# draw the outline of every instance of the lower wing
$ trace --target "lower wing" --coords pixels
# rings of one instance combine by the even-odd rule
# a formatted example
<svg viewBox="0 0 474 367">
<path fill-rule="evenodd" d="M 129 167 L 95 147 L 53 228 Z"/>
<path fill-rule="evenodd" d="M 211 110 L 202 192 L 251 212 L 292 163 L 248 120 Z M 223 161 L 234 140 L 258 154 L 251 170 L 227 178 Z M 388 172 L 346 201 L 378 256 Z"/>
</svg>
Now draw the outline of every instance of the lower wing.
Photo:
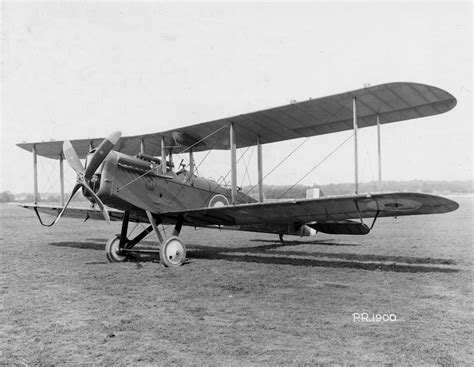
<svg viewBox="0 0 474 367">
<path fill-rule="evenodd" d="M 342 222 L 352 219 L 356 219 L 380 217 L 391 217 L 445 213 L 456 210 L 459 206 L 456 202 L 439 196 L 417 193 L 379 193 L 377 194 L 353 195 L 326 197 L 314 199 L 302 199 L 219 207 L 197 209 L 174 212 L 161 213 L 163 217 L 174 218 L 182 217 L 185 224 L 197 226 L 214 225 L 228 226 L 237 225 L 241 226 L 284 223 L 311 223 Z"/>
<path fill-rule="evenodd" d="M 174 223 L 181 219 L 184 225 L 199 227 L 221 226 L 225 228 L 248 231 L 296 234 L 301 232 L 301 226 L 307 224 L 312 228 L 321 232 L 339 234 L 367 234 L 370 230 L 366 225 L 350 220 L 368 218 L 436 214 L 450 212 L 456 210 L 459 206 L 456 202 L 439 196 L 417 193 L 380 193 L 376 194 L 336 196 L 313 199 L 300 199 L 219 207 L 193 209 L 181 211 L 154 213 L 162 217 L 163 223 Z M 66 210 L 63 216 L 81 219 L 93 219 L 104 220 L 99 209 L 72 207 Z M 42 223 L 39 212 L 52 215 L 56 215 L 62 210 L 62 206 L 28 204 L 21 204 L 22 207 L 35 210 Z M 111 221 L 123 220 L 124 212 L 119 210 L 107 208 Z M 130 215 L 130 221 L 141 222 L 148 222 L 145 213 L 135 212 Z"/>
<path fill-rule="evenodd" d="M 100 220 L 104 220 L 104 217 L 99 209 L 82 207 L 68 207 L 62 217 L 64 217 L 87 220 L 89 219 Z M 64 206 L 56 205 L 50 205 L 28 204 L 19 204 L 19 206 L 30 209 L 35 211 L 40 221 L 44 225 L 48 225 L 43 223 L 39 213 L 44 213 L 56 217 L 62 210 Z M 123 211 L 118 210 L 106 207 L 111 221 L 119 221 L 123 219 L 124 213 Z"/>
</svg>

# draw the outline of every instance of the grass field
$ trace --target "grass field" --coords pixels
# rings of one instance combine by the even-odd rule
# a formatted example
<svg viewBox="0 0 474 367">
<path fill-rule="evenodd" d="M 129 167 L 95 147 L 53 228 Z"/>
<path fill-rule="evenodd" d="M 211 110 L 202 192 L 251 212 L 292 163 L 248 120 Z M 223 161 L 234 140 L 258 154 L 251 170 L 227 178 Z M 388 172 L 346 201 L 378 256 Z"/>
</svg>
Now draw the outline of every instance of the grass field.
<svg viewBox="0 0 474 367">
<path fill-rule="evenodd" d="M 277 236 L 240 232 L 185 229 L 182 236 L 187 244 L 188 262 L 178 269 L 163 268 L 154 257 L 143 257 L 130 262 L 111 264 L 106 261 L 104 246 L 107 239 L 120 230 L 119 222 L 109 226 L 101 222 L 64 219 L 54 228 L 41 228 L 32 212 L 9 205 L 1 205 L 1 231 L 2 295 L 0 347 L 0 364 L 73 364 L 254 365 L 376 364 L 391 363 L 398 365 L 472 365 L 473 325 L 472 291 L 473 269 L 473 197 L 459 197 L 460 209 L 450 214 L 379 220 L 369 236 L 343 236 L 287 237 L 285 245 L 279 244 Z M 369 314 L 394 314 L 397 320 L 392 322 L 354 322 L 353 313 Z M 153 247 L 152 241 L 143 246 Z"/>
</svg>

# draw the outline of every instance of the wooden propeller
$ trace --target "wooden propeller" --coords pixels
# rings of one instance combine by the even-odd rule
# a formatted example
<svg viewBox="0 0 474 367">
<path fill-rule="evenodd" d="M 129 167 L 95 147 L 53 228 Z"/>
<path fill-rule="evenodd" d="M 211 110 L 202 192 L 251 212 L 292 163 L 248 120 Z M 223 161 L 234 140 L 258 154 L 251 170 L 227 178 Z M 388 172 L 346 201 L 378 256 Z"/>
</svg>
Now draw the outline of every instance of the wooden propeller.
<svg viewBox="0 0 474 367">
<path fill-rule="evenodd" d="M 88 183 L 97 169 L 107 156 L 121 137 L 121 132 L 115 131 L 105 138 L 102 142 L 96 149 L 89 161 L 85 170 L 74 148 L 69 140 L 65 140 L 63 144 L 63 153 L 68 163 L 77 175 L 77 181 L 66 204 L 58 215 L 53 223 L 53 225 L 57 223 L 67 208 L 70 202 L 78 190 L 82 187 L 91 195 L 95 203 L 97 203 L 106 222 L 110 224 L 110 217 L 103 203 L 89 185 Z"/>
</svg>

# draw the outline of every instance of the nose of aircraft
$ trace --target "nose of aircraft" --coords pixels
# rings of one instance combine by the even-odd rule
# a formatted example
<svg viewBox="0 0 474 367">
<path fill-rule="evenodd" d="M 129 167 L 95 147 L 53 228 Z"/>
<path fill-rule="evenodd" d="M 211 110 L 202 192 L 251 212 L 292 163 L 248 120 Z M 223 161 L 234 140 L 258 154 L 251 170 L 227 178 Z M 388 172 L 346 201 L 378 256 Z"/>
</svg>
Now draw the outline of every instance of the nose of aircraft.
<svg viewBox="0 0 474 367">
<path fill-rule="evenodd" d="M 110 219 L 109 215 L 104 205 L 100 199 L 92 189 L 88 183 L 97 169 L 121 137 L 121 131 L 115 131 L 106 137 L 98 147 L 93 154 L 85 169 L 84 168 L 71 142 L 67 140 L 63 142 L 63 153 L 68 163 L 77 174 L 77 182 L 66 204 L 55 220 L 52 224 L 53 226 L 60 219 L 77 191 L 82 187 L 93 199 L 99 207 L 106 221 L 109 223 Z"/>
</svg>

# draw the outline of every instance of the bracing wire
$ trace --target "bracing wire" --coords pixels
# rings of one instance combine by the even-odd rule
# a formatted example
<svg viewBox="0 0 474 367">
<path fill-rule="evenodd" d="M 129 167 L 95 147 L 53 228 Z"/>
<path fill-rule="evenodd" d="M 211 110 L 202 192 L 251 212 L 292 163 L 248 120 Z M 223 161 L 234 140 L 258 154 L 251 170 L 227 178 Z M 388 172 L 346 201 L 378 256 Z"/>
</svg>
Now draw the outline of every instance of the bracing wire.
<svg viewBox="0 0 474 367">
<path fill-rule="evenodd" d="M 304 141 L 301 143 L 289 154 L 281 161 L 269 172 L 262 178 L 262 181 L 266 178 L 274 171 L 285 161 L 292 155 L 304 144 L 308 141 L 310 137 L 306 137 Z M 329 122 L 334 116 L 335 115 L 344 108 L 348 108 L 345 104 L 341 104 L 335 113 L 330 115 L 326 120 L 322 123 L 323 125 Z M 246 193 L 247 195 L 252 192 L 255 187 L 258 185 L 256 184 L 251 187 Z M 293 105 L 297 108 L 298 108 L 298 104 Z"/>
<path fill-rule="evenodd" d="M 227 177 L 231 172 L 231 170 L 229 170 L 226 174 L 225 176 L 221 176 L 221 177 L 217 183 L 216 187 L 204 201 L 202 205 L 201 206 L 205 204 L 212 196 L 220 186 L 220 183 L 226 179 Z M 236 166 L 237 164 L 245 155 L 250 148 L 250 145 L 240 156 L 237 160 L 236 162 Z"/>
<path fill-rule="evenodd" d="M 184 149 L 185 150 L 180 151 L 180 153 L 183 153 L 190 149 L 196 145 L 210 137 L 218 132 L 224 128 L 228 126 L 227 125 L 223 125 L 218 129 L 211 133 L 206 136 L 193 144 Z M 217 142 L 216 143 L 217 145 Z"/>
<path fill-rule="evenodd" d="M 203 158 L 198 165 L 196 165 L 195 169 L 194 169 L 198 176 L 199 176 L 199 169 L 204 161 L 205 161 L 207 157 L 214 149 L 217 144 L 217 140 L 216 142 L 212 148 L 208 150 L 206 154 Z M 181 159 L 187 162 L 186 166 L 184 167 L 190 167 L 191 162 L 185 158 L 183 158 L 181 157 L 181 153 L 177 153 L 177 154 L 180 158 Z"/>
<path fill-rule="evenodd" d="M 366 150 L 367 158 L 371 175 L 372 184 L 375 192 L 376 191 L 377 191 L 376 183 L 375 181 L 373 169 L 371 159 L 370 161 L 370 156 L 368 150 Z"/>
<path fill-rule="evenodd" d="M 183 153 L 194 146 L 213 135 L 219 131 L 226 127 L 226 125 L 224 125 L 220 127 L 220 128 L 209 134 L 205 137 L 201 139 L 193 144 L 187 147 L 179 153 Z M 139 179 L 143 177 L 151 172 L 157 168 L 155 167 L 152 168 L 141 175 L 130 181 L 126 184 L 116 189 L 117 192 L 121 191 L 124 188 L 128 186 Z M 210 151 L 217 145 L 218 141 L 219 140 L 217 140 L 213 147 Z M 199 168 L 199 167 L 200 166 L 196 167 Z"/>
<path fill-rule="evenodd" d="M 252 184 L 249 172 L 248 173 L 248 168 L 250 164 L 251 160 L 252 157 L 255 149 L 253 148 L 256 146 L 252 146 L 252 151 L 251 149 L 250 155 L 247 162 L 246 163 L 245 157 L 243 160 L 245 168 L 245 172 L 242 178 L 241 185 L 239 186 L 243 187 L 245 177 L 247 177 L 250 185 L 252 185 Z"/>
<path fill-rule="evenodd" d="M 198 172 L 199 172 L 199 169 L 204 162 L 208 156 L 213 150 L 217 144 L 217 142 L 216 142 L 213 147 L 213 148 L 207 151 L 207 152 L 200 162 L 195 168 L 195 171 Z M 186 183 L 188 182 L 190 178 L 189 177 L 186 181 Z"/>
<path fill-rule="evenodd" d="M 41 164 L 43 172 L 48 172 L 49 170 L 49 174 L 47 174 L 46 181 L 47 181 L 46 184 L 47 190 L 52 190 L 54 187 L 53 183 L 51 183 L 51 182 L 54 166 L 52 170 L 51 168 L 51 164 L 49 169 L 46 168 L 44 163 L 43 160 L 39 159 L 38 160 L 40 163 L 41 161 Z M 53 191 L 47 191 L 47 193 L 51 193 Z"/>
<path fill-rule="evenodd" d="M 365 150 L 366 154 L 366 160 L 362 169 L 361 176 L 363 177 L 366 167 L 366 165 L 368 165 L 370 172 L 371 182 L 372 188 L 373 186 L 374 191 L 377 191 L 377 185 L 374 174 L 372 163 L 370 156 L 369 150 L 367 149 Z M 372 140 L 375 138 L 374 133 L 369 130 L 370 138 Z"/>
<path fill-rule="evenodd" d="M 215 147 L 219 141 L 217 139 L 216 141 L 211 149 L 210 148 L 204 157 L 196 168 L 197 171 L 199 168 L 204 162 L 207 157 L 210 153 Z M 185 186 L 185 185 L 191 178 L 190 176 L 184 183 L 178 191 L 173 197 L 170 201 L 174 201 L 179 194 Z M 168 206 L 165 211 L 167 210 L 169 206 Z M 218 130 L 214 131 L 217 132 Z M 212 135 L 211 133 L 209 136 Z"/>
<path fill-rule="evenodd" d="M 334 149 L 321 160 L 310 170 L 294 184 L 279 197 L 278 199 L 280 199 L 285 195 L 311 173 L 316 169 L 330 157 L 338 150 L 348 141 L 355 135 L 353 134 L 348 137 Z"/>
<path fill-rule="evenodd" d="M 42 172 L 46 172 L 46 177 L 45 190 L 47 190 L 43 192 L 44 196 L 43 200 L 44 199 L 45 199 L 52 194 L 54 194 L 54 182 L 52 182 L 52 176 L 57 170 L 49 161 L 45 161 L 49 164 L 49 167 L 46 167 L 43 159 L 38 159 L 38 162 L 41 167 Z M 41 194 L 40 196 L 40 201 L 41 199 Z"/>
<path fill-rule="evenodd" d="M 236 162 L 236 166 L 242 158 L 243 158 L 250 148 L 250 145 L 240 156 L 237 160 Z M 223 176 L 218 180 L 220 180 L 224 181 L 231 172 L 231 170 L 228 170 L 225 176 Z M 219 182 L 218 183 L 219 185 Z"/>
<path fill-rule="evenodd" d="M 282 164 L 289 158 L 304 144 L 309 140 L 309 137 L 307 137 L 295 148 L 282 160 L 274 167 L 262 178 L 262 181 L 266 178 L 273 172 Z M 246 192 L 247 196 L 257 185 L 258 184 L 254 185 Z"/>
</svg>

